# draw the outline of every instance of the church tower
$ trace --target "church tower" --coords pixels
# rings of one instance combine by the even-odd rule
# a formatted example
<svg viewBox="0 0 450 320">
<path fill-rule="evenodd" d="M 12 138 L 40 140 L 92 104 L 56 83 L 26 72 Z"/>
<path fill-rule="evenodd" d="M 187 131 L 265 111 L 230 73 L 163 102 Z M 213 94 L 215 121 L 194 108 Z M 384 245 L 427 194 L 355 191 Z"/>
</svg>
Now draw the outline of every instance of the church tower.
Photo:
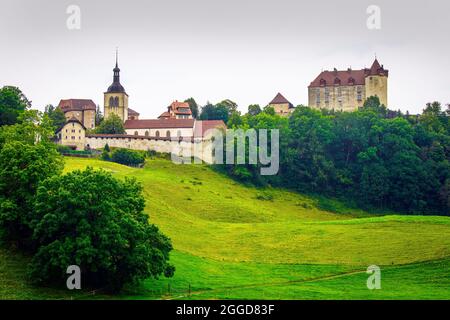
<svg viewBox="0 0 450 320">
<path fill-rule="evenodd" d="M 124 123 L 128 118 L 128 95 L 125 91 L 124 87 L 120 83 L 120 70 L 118 66 L 118 52 L 116 49 L 116 64 L 113 70 L 113 83 L 109 86 L 107 90 L 104 94 L 104 115 L 105 119 L 109 117 L 113 113 L 119 116 Z"/>
</svg>

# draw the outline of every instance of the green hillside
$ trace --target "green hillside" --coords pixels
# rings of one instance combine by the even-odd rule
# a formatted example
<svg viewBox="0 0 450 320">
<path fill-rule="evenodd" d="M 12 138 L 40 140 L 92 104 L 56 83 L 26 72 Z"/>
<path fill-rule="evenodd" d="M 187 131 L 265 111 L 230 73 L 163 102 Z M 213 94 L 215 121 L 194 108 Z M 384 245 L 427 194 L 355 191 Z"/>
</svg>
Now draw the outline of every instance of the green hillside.
<svg viewBox="0 0 450 320">
<path fill-rule="evenodd" d="M 136 169 L 98 160 L 75 158 L 66 158 L 66 171 L 92 166 L 112 171 L 118 177 L 133 176 L 143 183 L 147 204 L 146 209 L 151 221 L 173 240 L 174 250 L 170 258 L 177 268 L 175 277 L 170 279 L 148 280 L 139 288 L 124 292 L 121 297 L 129 299 L 180 298 L 203 298 L 337 299 L 450 299 L 450 218 L 440 217 L 386 215 L 376 217 L 361 210 L 351 209 L 335 201 L 327 200 L 328 206 L 322 205 L 324 200 L 278 189 L 258 189 L 241 185 L 203 165 L 176 165 L 163 159 L 149 160 L 144 169 Z M 15 282 L 6 289 L 0 286 L 0 296 L 30 298 L 68 297 L 64 292 L 29 289 L 17 275 Z M 0 277 L 5 278 L 12 272 L 8 265 L 13 265 L 16 273 L 24 268 L 26 258 L 10 257 L 1 250 Z M 368 290 L 366 286 L 367 275 L 366 270 L 369 265 L 379 265 L 382 271 L 382 290 Z M 333 213 L 322 208 L 331 206 L 335 208 Z M 12 289 L 22 285 L 22 291 Z"/>
</svg>

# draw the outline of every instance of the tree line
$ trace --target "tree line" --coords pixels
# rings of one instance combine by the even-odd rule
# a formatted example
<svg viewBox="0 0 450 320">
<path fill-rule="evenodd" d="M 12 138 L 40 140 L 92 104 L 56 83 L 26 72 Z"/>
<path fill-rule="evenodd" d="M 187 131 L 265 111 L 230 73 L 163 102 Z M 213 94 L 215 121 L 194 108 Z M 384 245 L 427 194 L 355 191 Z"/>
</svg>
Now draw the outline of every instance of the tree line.
<svg viewBox="0 0 450 320">
<path fill-rule="evenodd" d="M 260 185 L 268 185 L 286 187 L 299 191 L 347 199 L 364 208 L 371 209 L 393 210 L 409 214 L 437 214 L 450 215 L 450 107 L 445 110 L 439 102 L 428 103 L 420 115 L 403 114 L 399 111 L 393 111 L 380 104 L 378 97 L 369 97 L 363 107 L 353 112 L 344 112 L 329 110 L 318 110 L 299 105 L 289 117 L 282 117 L 275 114 L 273 109 L 269 107 L 262 109 L 256 105 L 249 106 L 247 114 L 243 115 L 236 111 L 230 111 L 228 115 L 228 128 L 243 129 L 280 129 L 280 170 L 276 176 L 260 176 L 259 165 L 227 165 L 224 170 L 231 176 L 242 181 Z"/>
</svg>

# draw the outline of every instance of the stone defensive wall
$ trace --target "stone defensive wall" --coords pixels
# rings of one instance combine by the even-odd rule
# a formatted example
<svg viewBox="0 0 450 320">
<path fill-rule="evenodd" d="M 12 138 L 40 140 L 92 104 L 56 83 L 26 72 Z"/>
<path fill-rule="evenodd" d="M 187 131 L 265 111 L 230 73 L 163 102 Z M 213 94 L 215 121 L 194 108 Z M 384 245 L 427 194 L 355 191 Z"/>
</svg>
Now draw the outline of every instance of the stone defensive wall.
<svg viewBox="0 0 450 320">
<path fill-rule="evenodd" d="M 186 157 L 194 156 L 208 163 L 212 163 L 213 156 L 212 149 L 213 148 L 211 139 L 204 139 L 188 137 L 156 137 L 122 134 L 87 134 L 85 138 L 85 146 L 94 149 L 102 149 L 107 143 L 109 147 L 118 148 L 125 148 L 145 151 L 150 150 L 162 153 L 166 153 Z"/>
</svg>

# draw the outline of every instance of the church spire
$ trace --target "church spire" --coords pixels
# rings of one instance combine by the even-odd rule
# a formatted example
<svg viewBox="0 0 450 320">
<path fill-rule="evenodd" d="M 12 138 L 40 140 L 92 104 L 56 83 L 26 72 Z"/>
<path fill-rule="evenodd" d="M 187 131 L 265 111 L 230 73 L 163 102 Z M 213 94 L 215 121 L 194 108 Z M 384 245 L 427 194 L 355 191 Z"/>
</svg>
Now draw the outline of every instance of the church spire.
<svg viewBox="0 0 450 320">
<path fill-rule="evenodd" d="M 113 70 L 113 82 L 111 86 L 109 87 L 107 92 L 125 92 L 125 90 L 121 84 L 120 81 L 120 69 L 118 66 L 118 48 L 116 48 L 116 57 L 115 55 L 116 61 L 115 67 Z"/>
<path fill-rule="evenodd" d="M 118 68 L 118 47 L 116 47 L 116 68 Z"/>
</svg>

